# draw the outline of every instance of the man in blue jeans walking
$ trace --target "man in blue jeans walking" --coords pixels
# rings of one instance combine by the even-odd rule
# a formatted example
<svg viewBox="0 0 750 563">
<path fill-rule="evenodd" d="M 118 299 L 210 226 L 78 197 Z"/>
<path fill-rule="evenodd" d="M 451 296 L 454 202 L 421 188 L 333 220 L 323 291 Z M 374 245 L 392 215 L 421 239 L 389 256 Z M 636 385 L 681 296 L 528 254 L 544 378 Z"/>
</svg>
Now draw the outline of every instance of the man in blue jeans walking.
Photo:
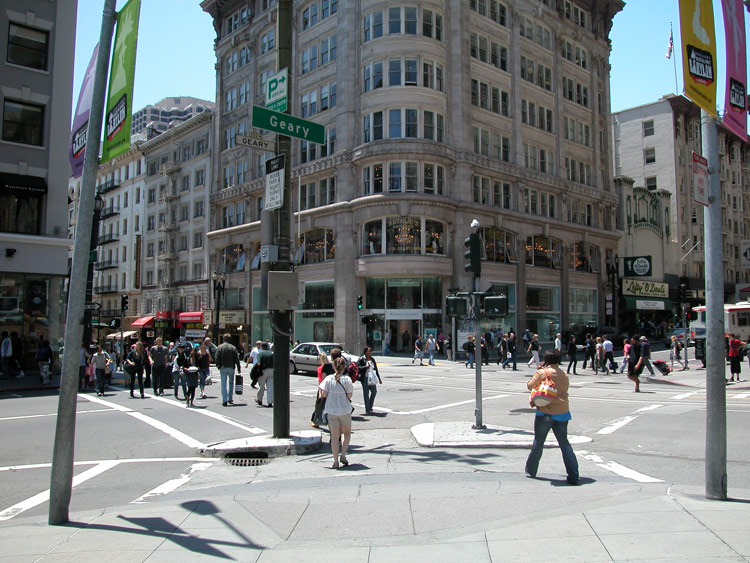
<svg viewBox="0 0 750 563">
<path fill-rule="evenodd" d="M 233 404 L 234 378 L 234 368 L 236 367 L 237 373 L 241 374 L 241 367 L 238 350 L 231 344 L 231 335 L 227 333 L 223 335 L 223 342 L 216 350 L 215 356 L 216 364 L 220 372 L 220 379 L 222 398 L 222 406 L 226 407 L 229 404 Z"/>
<path fill-rule="evenodd" d="M 467 336 L 467 341 L 464 345 L 464 349 L 467 353 L 467 359 L 464 365 L 470 369 L 474 369 L 475 355 L 476 348 L 473 336 Z"/>
</svg>

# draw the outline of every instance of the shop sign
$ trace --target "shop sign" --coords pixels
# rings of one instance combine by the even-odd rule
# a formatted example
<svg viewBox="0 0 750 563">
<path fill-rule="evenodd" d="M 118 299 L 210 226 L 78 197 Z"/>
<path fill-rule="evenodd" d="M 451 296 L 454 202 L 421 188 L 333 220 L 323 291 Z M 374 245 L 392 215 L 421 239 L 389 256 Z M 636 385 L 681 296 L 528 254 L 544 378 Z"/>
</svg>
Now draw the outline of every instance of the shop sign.
<svg viewBox="0 0 750 563">
<path fill-rule="evenodd" d="M 386 320 L 422 320 L 422 310 L 390 310 L 386 312 Z"/>
<path fill-rule="evenodd" d="M 245 320 L 245 314 L 244 310 L 221 310 L 219 322 L 223 324 L 244 324 Z"/>
<path fill-rule="evenodd" d="M 628 257 L 624 258 L 624 277 L 643 276 L 650 276 L 652 272 L 652 256 L 635 256 L 633 257 Z"/>
<path fill-rule="evenodd" d="M 205 338 L 206 334 L 206 330 L 198 329 L 189 329 L 185 331 L 185 337 L 188 338 Z"/>
<path fill-rule="evenodd" d="M 177 318 L 177 315 L 175 311 L 156 311 L 155 316 L 156 320 L 164 320 L 168 319 Z"/>
<path fill-rule="evenodd" d="M 636 302 L 636 310 L 665 310 L 665 303 L 662 301 L 652 301 L 637 299 Z"/>
<path fill-rule="evenodd" d="M 623 279 L 622 294 L 641 297 L 649 297 L 668 298 L 668 293 L 669 287 L 667 283 L 647 282 L 639 280 Z"/>
</svg>

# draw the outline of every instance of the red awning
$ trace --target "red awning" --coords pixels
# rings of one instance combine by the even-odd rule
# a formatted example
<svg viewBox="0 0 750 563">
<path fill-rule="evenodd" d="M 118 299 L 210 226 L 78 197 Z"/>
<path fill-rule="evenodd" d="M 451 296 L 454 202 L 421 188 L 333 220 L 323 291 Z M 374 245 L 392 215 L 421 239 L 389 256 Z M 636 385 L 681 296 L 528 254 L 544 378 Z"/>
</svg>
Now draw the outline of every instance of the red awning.
<svg viewBox="0 0 750 563">
<path fill-rule="evenodd" d="M 154 321 L 155 317 L 151 316 L 145 316 L 147 317 L 142 317 L 131 323 L 131 328 L 150 328 L 154 326 Z"/>
<path fill-rule="evenodd" d="M 179 313 L 178 320 L 181 322 L 203 322 L 203 311 L 198 311 L 196 312 L 183 312 Z"/>
</svg>

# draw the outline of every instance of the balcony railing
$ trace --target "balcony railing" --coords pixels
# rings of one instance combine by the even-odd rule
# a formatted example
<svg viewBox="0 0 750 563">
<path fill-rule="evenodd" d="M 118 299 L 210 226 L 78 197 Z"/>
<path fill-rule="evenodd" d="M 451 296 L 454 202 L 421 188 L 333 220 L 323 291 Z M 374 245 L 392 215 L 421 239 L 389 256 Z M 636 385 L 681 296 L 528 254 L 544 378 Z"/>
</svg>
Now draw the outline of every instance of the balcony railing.
<svg viewBox="0 0 750 563">
<path fill-rule="evenodd" d="M 104 219 L 120 214 L 120 208 L 113 205 L 101 211 L 100 215 L 100 219 Z"/>
<path fill-rule="evenodd" d="M 111 260 L 101 261 L 95 263 L 94 266 L 95 270 L 105 270 L 115 268 L 117 268 L 119 264 L 117 261 Z"/>
<path fill-rule="evenodd" d="M 99 312 L 100 317 L 120 317 L 121 312 L 120 309 L 101 309 Z"/>
<path fill-rule="evenodd" d="M 98 190 L 100 194 L 104 194 L 109 192 L 120 187 L 120 182 L 116 180 L 112 179 L 104 183 L 99 186 Z"/>
<path fill-rule="evenodd" d="M 176 257 L 175 253 L 171 253 L 164 251 L 157 253 L 156 259 L 160 261 L 172 261 L 176 260 L 177 257 Z"/>
<path fill-rule="evenodd" d="M 119 234 L 115 233 L 104 234 L 99 236 L 96 243 L 100 246 L 119 241 Z"/>
<path fill-rule="evenodd" d="M 117 293 L 118 289 L 116 284 L 112 284 L 108 285 L 97 286 L 93 287 L 93 292 L 96 294 Z"/>
<path fill-rule="evenodd" d="M 178 227 L 177 223 L 173 222 L 169 221 L 171 222 L 164 222 L 159 224 L 158 229 L 159 232 L 170 232 L 174 231 L 178 229 Z"/>
</svg>

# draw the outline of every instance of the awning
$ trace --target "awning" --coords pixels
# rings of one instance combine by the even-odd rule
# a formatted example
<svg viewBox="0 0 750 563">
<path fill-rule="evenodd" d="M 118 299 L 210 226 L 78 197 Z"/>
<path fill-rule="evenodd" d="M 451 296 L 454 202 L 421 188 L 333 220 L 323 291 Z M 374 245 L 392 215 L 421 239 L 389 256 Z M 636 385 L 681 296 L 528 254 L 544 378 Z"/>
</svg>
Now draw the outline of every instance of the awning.
<svg viewBox="0 0 750 563">
<path fill-rule="evenodd" d="M 47 185 L 46 181 L 43 177 L 6 173 L 0 173 L 0 193 L 5 194 L 9 194 L 29 196 L 43 195 L 47 193 Z"/>
<path fill-rule="evenodd" d="M 117 332 L 109 334 L 105 337 L 108 339 L 113 339 L 118 340 L 122 337 L 126 339 L 138 334 L 137 331 L 124 331 L 123 333 Z"/>
<path fill-rule="evenodd" d="M 196 312 L 183 312 L 179 313 L 178 320 L 181 322 L 203 322 L 203 311 L 198 311 Z"/>
<path fill-rule="evenodd" d="M 147 317 L 142 317 L 131 323 L 131 328 L 149 328 L 154 326 L 154 322 L 155 316 L 145 316 Z"/>
<path fill-rule="evenodd" d="M 624 305 L 626 309 L 642 311 L 650 311 L 663 310 L 670 311 L 672 308 L 672 300 L 665 298 L 651 297 L 624 296 Z"/>
</svg>

